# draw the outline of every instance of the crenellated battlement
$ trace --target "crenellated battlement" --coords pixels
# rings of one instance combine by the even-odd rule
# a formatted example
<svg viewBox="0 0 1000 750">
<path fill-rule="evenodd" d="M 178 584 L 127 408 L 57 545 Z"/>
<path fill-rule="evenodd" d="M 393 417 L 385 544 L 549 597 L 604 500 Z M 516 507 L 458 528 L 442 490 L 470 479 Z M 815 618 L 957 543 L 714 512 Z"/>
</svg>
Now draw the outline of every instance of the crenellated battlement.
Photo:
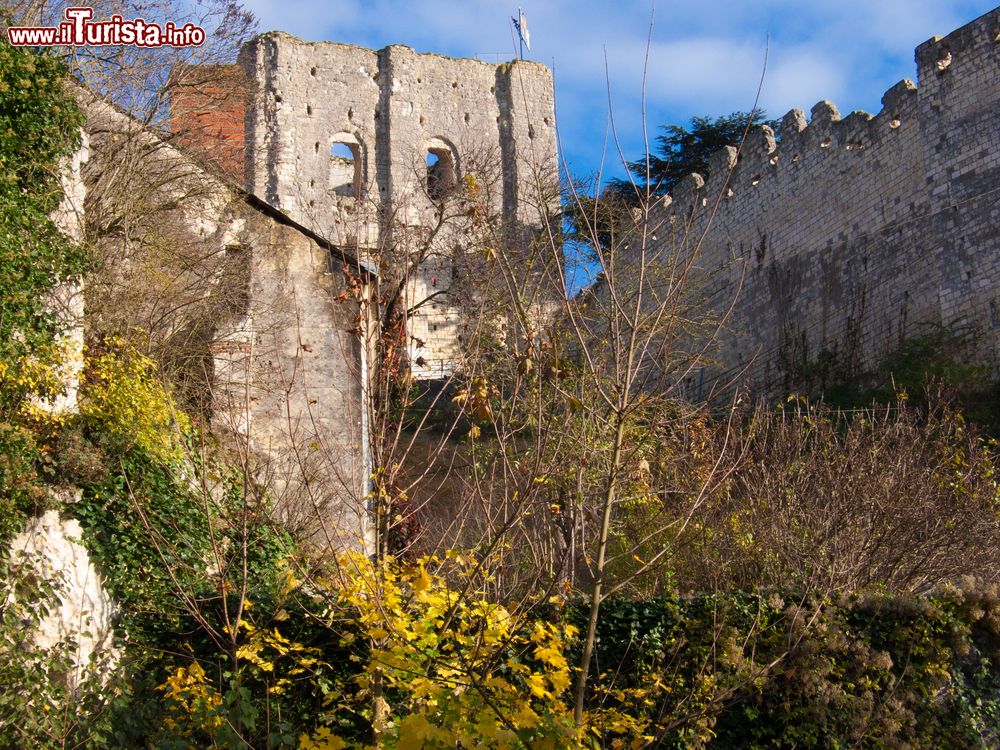
<svg viewBox="0 0 1000 750">
<path fill-rule="evenodd" d="M 781 118 L 781 139 L 777 140 L 772 129 L 767 126 L 756 128 L 749 133 L 738 152 L 735 147 L 725 147 L 709 159 L 707 182 L 701 175 L 695 174 L 681 180 L 672 193 L 664 202 L 674 216 L 689 215 L 697 203 L 715 199 L 724 186 L 730 191 L 723 204 L 728 203 L 738 192 L 758 187 L 768 179 L 812 165 L 828 170 L 837 166 L 830 163 L 830 156 L 841 151 L 853 152 L 849 159 L 866 158 L 866 151 L 874 145 L 883 146 L 892 144 L 888 139 L 898 138 L 898 143 L 905 144 L 903 122 L 913 127 L 918 116 L 917 86 L 906 78 L 889 89 L 882 98 L 883 108 L 876 116 L 858 109 L 842 118 L 836 106 L 825 99 L 812 106 L 808 120 L 802 109 L 792 109 Z M 821 163 L 811 158 L 817 152 L 824 152 L 825 161 Z M 808 173 L 798 178 L 809 178 Z"/>
<path fill-rule="evenodd" d="M 916 47 L 919 86 L 906 79 L 886 90 L 878 114 L 856 111 L 842 117 L 834 103 L 820 100 L 807 114 L 795 108 L 783 116 L 779 141 L 768 126 L 753 130 L 739 149 L 725 148 L 710 159 L 708 181 L 695 174 L 680 181 L 655 215 L 701 238 L 701 263 L 706 269 L 731 268 L 724 281 L 714 281 L 717 304 L 728 304 L 744 268 L 743 291 L 720 351 L 721 370 L 731 372 L 744 367 L 760 388 L 774 390 L 788 380 L 788 358 L 804 362 L 821 351 L 831 352 L 861 369 L 875 362 L 925 323 L 970 324 L 981 332 L 981 356 L 1000 363 L 1000 83 L 1000 8 L 943 37 L 936 37 Z"/>
<path fill-rule="evenodd" d="M 917 47 L 915 53 L 920 87 L 932 85 L 943 77 L 979 70 L 982 62 L 994 55 L 992 51 L 1000 40 L 1000 14 L 996 9 L 943 37 L 936 36 Z"/>
</svg>

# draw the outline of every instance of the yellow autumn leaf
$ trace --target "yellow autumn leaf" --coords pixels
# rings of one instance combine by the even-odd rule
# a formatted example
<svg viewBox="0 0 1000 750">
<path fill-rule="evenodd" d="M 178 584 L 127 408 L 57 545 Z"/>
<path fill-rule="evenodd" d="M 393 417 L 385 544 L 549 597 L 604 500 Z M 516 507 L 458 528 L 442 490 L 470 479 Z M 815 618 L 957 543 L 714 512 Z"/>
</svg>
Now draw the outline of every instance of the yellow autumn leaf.
<svg viewBox="0 0 1000 750">
<path fill-rule="evenodd" d="M 528 705 L 522 705 L 511 717 L 512 722 L 519 728 L 532 728 L 538 725 L 539 721 L 538 714 Z"/>
<path fill-rule="evenodd" d="M 299 737 L 299 744 L 300 750 L 342 750 L 347 747 L 346 742 L 338 736 L 334 735 L 328 727 L 321 727 L 310 737 L 304 734 Z"/>
<path fill-rule="evenodd" d="M 414 580 L 413 586 L 415 591 L 420 592 L 428 590 L 431 584 L 431 577 L 427 572 L 423 563 L 421 562 L 418 569 L 418 574 Z"/>
<path fill-rule="evenodd" d="M 398 750 L 421 750 L 425 745 L 425 741 L 431 737 L 434 731 L 434 726 L 421 714 L 413 714 L 406 717 L 400 722 L 399 739 L 397 746 Z"/>
<path fill-rule="evenodd" d="M 528 686 L 532 694 L 537 697 L 543 699 L 549 696 L 550 692 L 546 687 L 545 682 L 545 678 L 540 674 L 535 673 L 530 675 L 528 679 Z"/>
</svg>

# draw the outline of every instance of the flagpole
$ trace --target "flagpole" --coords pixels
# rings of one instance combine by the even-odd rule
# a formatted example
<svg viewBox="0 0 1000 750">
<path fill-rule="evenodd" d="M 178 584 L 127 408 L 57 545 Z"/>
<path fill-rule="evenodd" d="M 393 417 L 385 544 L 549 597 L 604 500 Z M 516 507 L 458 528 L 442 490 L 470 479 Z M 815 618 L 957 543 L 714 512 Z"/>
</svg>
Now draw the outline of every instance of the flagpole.
<svg viewBox="0 0 1000 750">
<path fill-rule="evenodd" d="M 519 43 L 519 55 L 518 59 L 523 60 L 524 58 L 523 53 L 526 42 L 530 51 L 530 40 L 527 28 L 527 23 L 522 8 L 518 7 L 518 16 L 511 19 L 514 28 L 517 31 Z"/>
<path fill-rule="evenodd" d="M 523 16 L 523 12 L 521 8 L 522 7 L 518 7 L 518 27 L 519 49 L 519 59 L 523 60 L 524 40 L 523 34 L 523 30 L 521 29 L 520 20 Z"/>
</svg>

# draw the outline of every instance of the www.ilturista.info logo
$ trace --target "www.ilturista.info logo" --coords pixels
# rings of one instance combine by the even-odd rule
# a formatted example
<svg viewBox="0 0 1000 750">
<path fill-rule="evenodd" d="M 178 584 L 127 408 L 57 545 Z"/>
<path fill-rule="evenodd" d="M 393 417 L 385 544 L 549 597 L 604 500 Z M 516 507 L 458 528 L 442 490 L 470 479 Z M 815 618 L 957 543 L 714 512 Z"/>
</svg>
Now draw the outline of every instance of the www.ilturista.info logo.
<svg viewBox="0 0 1000 750">
<path fill-rule="evenodd" d="M 204 29 L 189 22 L 178 28 L 171 21 L 164 24 L 150 23 L 141 18 L 125 20 L 120 15 L 113 15 L 109 21 L 92 22 L 93 8 L 73 7 L 65 10 L 66 21 L 54 27 L 10 27 L 7 31 L 10 44 L 14 46 L 85 46 L 132 45 L 142 47 L 178 47 L 199 46 L 204 43 L 206 36 Z"/>
</svg>

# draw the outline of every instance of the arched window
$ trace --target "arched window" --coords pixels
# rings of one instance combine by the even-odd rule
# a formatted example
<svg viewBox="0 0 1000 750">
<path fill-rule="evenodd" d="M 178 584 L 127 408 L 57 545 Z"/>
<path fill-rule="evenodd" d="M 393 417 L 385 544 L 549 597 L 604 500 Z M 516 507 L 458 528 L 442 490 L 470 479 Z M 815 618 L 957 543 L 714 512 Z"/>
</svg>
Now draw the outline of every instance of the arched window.
<svg viewBox="0 0 1000 750">
<path fill-rule="evenodd" d="M 426 163 L 426 190 L 432 200 L 441 200 L 454 190 L 458 181 L 457 158 L 453 147 L 448 142 L 441 138 L 435 138 L 428 142 L 425 159 Z"/>
<path fill-rule="evenodd" d="M 338 133 L 333 137 L 330 150 L 329 190 L 339 196 L 360 198 L 363 181 L 363 152 L 361 144 L 357 137 L 348 133 Z"/>
</svg>

